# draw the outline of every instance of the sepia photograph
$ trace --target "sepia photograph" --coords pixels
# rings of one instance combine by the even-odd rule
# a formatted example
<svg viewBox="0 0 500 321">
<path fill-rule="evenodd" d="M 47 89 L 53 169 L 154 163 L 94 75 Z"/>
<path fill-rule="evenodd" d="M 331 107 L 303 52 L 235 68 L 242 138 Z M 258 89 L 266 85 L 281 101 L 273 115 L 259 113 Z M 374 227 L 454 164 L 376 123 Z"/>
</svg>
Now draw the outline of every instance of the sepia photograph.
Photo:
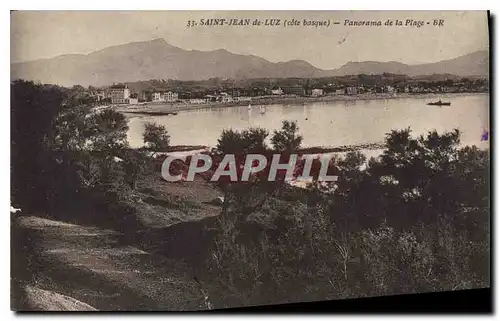
<svg viewBox="0 0 500 321">
<path fill-rule="evenodd" d="M 482 300 L 488 308 L 491 293 L 490 140 L 490 13 L 486 11 L 19 11 L 10 11 L 10 286 L 11 311 L 229 311 L 236 308 L 281 307 L 312 303 L 338 310 L 341 302 L 384 299 L 384 309 L 402 309 L 397 300 L 411 294 L 437 304 L 447 295 L 456 304 L 441 305 L 462 311 Z"/>
</svg>

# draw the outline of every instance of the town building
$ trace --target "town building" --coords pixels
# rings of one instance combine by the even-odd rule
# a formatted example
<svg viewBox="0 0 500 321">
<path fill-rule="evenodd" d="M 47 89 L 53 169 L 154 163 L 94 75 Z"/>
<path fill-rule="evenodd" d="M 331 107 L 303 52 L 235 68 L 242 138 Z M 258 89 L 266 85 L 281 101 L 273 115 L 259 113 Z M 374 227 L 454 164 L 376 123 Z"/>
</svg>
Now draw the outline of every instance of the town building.
<svg viewBox="0 0 500 321">
<path fill-rule="evenodd" d="M 345 91 L 346 94 L 349 95 L 357 95 L 358 93 L 358 91 L 356 87 L 352 86 L 351 87 L 347 87 Z"/>
<path fill-rule="evenodd" d="M 189 104 L 202 104 L 207 103 L 207 100 L 205 99 L 198 98 L 188 99 Z"/>
<path fill-rule="evenodd" d="M 175 102 L 179 100 L 179 94 L 174 92 L 169 91 L 167 92 L 153 92 L 152 97 L 152 101 L 155 102 Z"/>
<path fill-rule="evenodd" d="M 149 102 L 153 100 L 153 93 L 150 91 L 146 90 L 141 93 L 141 97 L 140 97 L 142 101 Z"/>
<path fill-rule="evenodd" d="M 114 85 L 112 86 L 111 86 L 109 91 L 111 96 L 111 103 L 114 104 L 127 104 L 129 101 L 130 93 L 130 89 L 125 85 Z"/>
<path fill-rule="evenodd" d="M 128 101 L 129 104 L 138 104 L 139 99 L 138 98 L 138 94 L 136 93 L 132 93 L 129 98 Z"/>
<path fill-rule="evenodd" d="M 222 96 L 221 98 L 221 102 L 224 103 L 230 103 L 234 101 L 233 97 L 232 97 L 228 95 L 226 96 Z"/>
<path fill-rule="evenodd" d="M 241 93 L 241 89 L 233 88 L 230 93 L 231 96 L 234 97 L 238 97 L 242 95 Z"/>
<path fill-rule="evenodd" d="M 217 100 L 223 103 L 230 103 L 234 101 L 233 97 L 227 93 L 225 92 L 221 92 L 219 96 L 218 95 Z"/>
<path fill-rule="evenodd" d="M 160 92 L 153 92 L 152 95 L 152 101 L 154 102 L 158 102 L 162 101 L 162 93 Z"/>
<path fill-rule="evenodd" d="M 283 93 L 288 95 L 292 95 L 305 96 L 305 89 L 301 87 L 284 87 L 286 88 L 282 88 Z"/>
<path fill-rule="evenodd" d="M 204 98 L 205 98 L 207 102 L 217 102 L 217 96 L 213 95 L 205 95 Z"/>
<path fill-rule="evenodd" d="M 283 90 L 280 88 L 274 88 L 276 89 L 272 89 L 271 92 L 272 95 L 281 95 L 283 94 Z"/>
<path fill-rule="evenodd" d="M 163 100 L 167 102 L 173 102 L 177 101 L 179 97 L 178 94 L 170 91 L 164 93 L 163 94 Z"/>
<path fill-rule="evenodd" d="M 98 102 L 106 98 L 106 92 L 103 90 L 98 89 L 98 90 L 91 91 L 89 94 L 90 94 L 90 96 L 94 97 Z"/>
<path fill-rule="evenodd" d="M 257 88 L 255 87 L 250 90 L 250 96 L 255 97 L 264 96 L 268 95 L 269 92 L 268 91 L 266 88 Z"/>
<path fill-rule="evenodd" d="M 411 88 L 411 92 L 414 93 L 420 93 L 425 91 L 423 90 L 425 90 L 423 86 L 412 86 Z"/>
<path fill-rule="evenodd" d="M 323 89 L 312 89 L 311 96 L 316 97 L 323 96 L 324 92 L 323 94 Z"/>
</svg>

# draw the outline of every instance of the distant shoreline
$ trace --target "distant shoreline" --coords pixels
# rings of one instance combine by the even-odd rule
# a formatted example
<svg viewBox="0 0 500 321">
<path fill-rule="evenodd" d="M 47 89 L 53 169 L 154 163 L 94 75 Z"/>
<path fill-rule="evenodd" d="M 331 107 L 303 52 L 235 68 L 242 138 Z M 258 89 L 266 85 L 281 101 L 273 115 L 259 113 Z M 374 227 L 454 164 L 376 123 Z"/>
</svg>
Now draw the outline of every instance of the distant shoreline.
<svg viewBox="0 0 500 321">
<path fill-rule="evenodd" d="M 333 153 L 342 153 L 354 151 L 369 150 L 376 150 L 383 149 L 385 146 L 384 142 L 376 142 L 372 143 L 362 143 L 349 145 L 333 146 L 323 146 L 303 147 L 297 150 L 297 154 L 302 155 L 316 154 Z M 162 150 L 156 152 L 162 154 L 167 153 L 188 152 L 199 151 L 209 151 L 213 148 L 203 145 L 174 145 Z"/>
<path fill-rule="evenodd" d="M 304 104 L 318 102 L 325 102 L 377 100 L 402 99 L 408 98 L 429 99 L 439 99 L 442 97 L 457 96 L 488 95 L 488 93 L 448 93 L 438 94 L 434 93 L 424 94 L 414 94 L 404 93 L 395 95 L 389 94 L 363 94 L 352 96 L 341 95 L 335 96 L 309 97 L 263 97 L 252 99 L 251 101 L 224 103 L 213 103 L 195 104 L 173 103 L 168 104 L 148 103 L 146 106 L 142 105 L 117 105 L 113 106 L 118 112 L 122 112 L 131 117 L 137 116 L 159 116 L 174 115 L 179 112 L 203 109 L 238 107 L 252 105 L 252 107 L 257 107 L 260 105 L 285 104 Z"/>
</svg>

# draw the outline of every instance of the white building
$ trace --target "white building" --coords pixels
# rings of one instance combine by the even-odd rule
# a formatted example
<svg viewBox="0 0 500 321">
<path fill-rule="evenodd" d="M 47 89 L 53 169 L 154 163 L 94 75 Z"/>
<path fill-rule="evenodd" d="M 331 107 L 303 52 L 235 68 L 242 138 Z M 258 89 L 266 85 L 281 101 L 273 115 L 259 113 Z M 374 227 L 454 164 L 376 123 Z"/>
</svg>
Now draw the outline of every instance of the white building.
<svg viewBox="0 0 500 321">
<path fill-rule="evenodd" d="M 129 102 L 130 92 L 129 88 L 125 85 L 114 85 L 110 87 L 110 92 L 111 100 L 112 104 L 125 104 Z"/>
<path fill-rule="evenodd" d="M 164 93 L 163 94 L 163 100 L 167 102 L 174 102 L 178 100 L 178 93 L 174 93 L 174 92 L 169 91 Z"/>
<path fill-rule="evenodd" d="M 222 103 L 230 103 L 234 101 L 233 98 L 234 97 L 228 96 L 222 96 L 221 99 Z"/>
<path fill-rule="evenodd" d="M 278 89 L 272 89 L 271 91 L 272 95 L 281 95 L 283 94 L 283 90 L 280 88 L 276 88 Z"/>
<path fill-rule="evenodd" d="M 174 92 L 169 91 L 167 92 L 154 92 L 152 95 L 152 101 L 155 102 L 174 102 L 178 101 L 178 93 L 174 93 Z"/>
<path fill-rule="evenodd" d="M 158 102 L 163 101 L 162 98 L 162 93 L 160 92 L 153 92 L 152 97 L 152 101 L 154 102 Z"/>
<path fill-rule="evenodd" d="M 346 90 L 346 94 L 349 95 L 357 95 L 358 91 L 356 87 L 348 87 Z"/>
<path fill-rule="evenodd" d="M 207 100 L 205 99 L 198 99 L 194 98 L 196 99 L 190 99 L 187 101 L 191 104 L 202 104 L 207 103 Z"/>
<path fill-rule="evenodd" d="M 322 96 L 323 96 L 323 89 L 312 89 L 311 95 L 315 97 Z"/>
</svg>

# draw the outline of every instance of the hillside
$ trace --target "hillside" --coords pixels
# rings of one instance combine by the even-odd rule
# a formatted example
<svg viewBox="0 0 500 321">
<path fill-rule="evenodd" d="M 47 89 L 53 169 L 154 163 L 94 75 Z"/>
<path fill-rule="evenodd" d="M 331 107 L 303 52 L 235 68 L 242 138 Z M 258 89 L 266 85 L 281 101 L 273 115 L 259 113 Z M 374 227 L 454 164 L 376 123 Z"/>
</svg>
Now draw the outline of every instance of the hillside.
<svg viewBox="0 0 500 321">
<path fill-rule="evenodd" d="M 433 63 L 413 65 L 409 65 L 393 61 L 389 62 L 377 62 L 373 61 L 357 62 L 350 62 L 337 69 L 325 73 L 330 76 L 340 76 L 362 74 L 380 74 L 384 73 L 399 74 L 403 74 L 411 76 L 417 76 L 437 74 L 451 74 L 459 76 L 488 76 L 489 60 L 488 51 L 478 51 L 452 59 Z"/>
<path fill-rule="evenodd" d="M 303 60 L 296 60 L 274 63 L 258 56 L 235 54 L 223 49 L 208 51 L 186 50 L 170 45 L 163 38 L 150 41 L 129 43 L 105 48 L 88 54 L 73 54 L 63 55 L 53 58 L 11 64 L 11 80 L 20 78 L 65 86 L 71 86 L 77 84 L 85 86 L 92 85 L 100 86 L 120 82 L 139 81 L 153 79 L 203 80 L 217 77 L 237 79 L 264 78 L 311 78 L 348 75 L 389 73 L 410 75 L 453 74 L 459 76 L 487 76 L 489 63 L 488 52 L 480 51 L 452 59 L 429 64 L 409 65 L 398 62 L 377 62 L 373 61 L 357 62 L 350 62 L 337 69 L 331 70 L 322 70 Z"/>
</svg>

